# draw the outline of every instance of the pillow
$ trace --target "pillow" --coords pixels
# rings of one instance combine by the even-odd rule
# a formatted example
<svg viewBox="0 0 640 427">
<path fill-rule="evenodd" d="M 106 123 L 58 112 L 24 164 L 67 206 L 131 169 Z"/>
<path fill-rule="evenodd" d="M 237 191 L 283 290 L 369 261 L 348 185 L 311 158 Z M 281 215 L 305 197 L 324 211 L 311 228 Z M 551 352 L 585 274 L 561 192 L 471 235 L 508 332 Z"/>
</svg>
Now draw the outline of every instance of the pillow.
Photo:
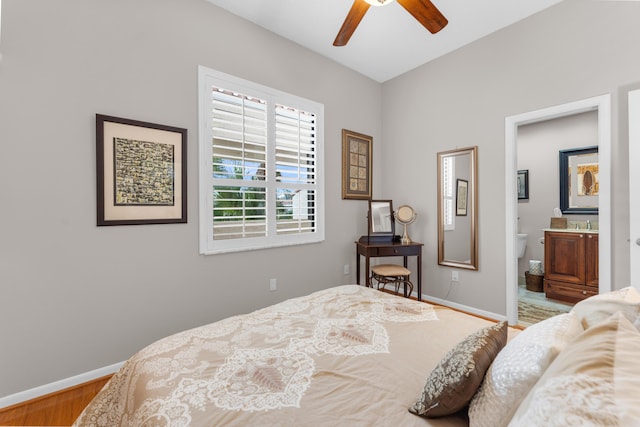
<svg viewBox="0 0 640 427">
<path fill-rule="evenodd" d="M 583 332 L 582 326 L 576 315 L 572 313 L 567 313 L 552 317 L 528 327 L 508 343 L 499 353 L 487 371 L 482 384 L 470 404 L 469 411 L 470 427 L 500 427 L 507 426 L 511 418 L 524 398 L 559 353 L 567 346 L 568 342 Z"/>
<path fill-rule="evenodd" d="M 593 296 L 581 301 L 575 305 L 571 311 L 576 313 L 580 319 L 585 329 L 586 329 L 607 319 L 613 314 L 620 311 L 633 323 L 638 327 L 640 326 L 640 293 L 634 287 L 627 287 L 622 289 L 603 294 Z"/>
<path fill-rule="evenodd" d="M 470 335 L 448 352 L 430 374 L 420 398 L 409 410 L 414 414 L 427 417 L 435 417 L 453 414 L 468 405 L 473 396 L 480 385 L 487 369 L 497 354 L 505 346 L 507 339 L 507 323 L 503 321 L 495 325 L 484 328 Z"/>
<path fill-rule="evenodd" d="M 638 402 L 638 390 L 640 390 L 640 366 L 637 362 L 640 354 L 640 333 L 628 320 L 624 314 L 618 312 L 606 320 L 588 329 L 580 335 L 560 353 L 522 403 L 510 423 L 509 427 L 540 426 L 550 427 L 571 426 L 640 426 L 640 406 Z"/>
</svg>

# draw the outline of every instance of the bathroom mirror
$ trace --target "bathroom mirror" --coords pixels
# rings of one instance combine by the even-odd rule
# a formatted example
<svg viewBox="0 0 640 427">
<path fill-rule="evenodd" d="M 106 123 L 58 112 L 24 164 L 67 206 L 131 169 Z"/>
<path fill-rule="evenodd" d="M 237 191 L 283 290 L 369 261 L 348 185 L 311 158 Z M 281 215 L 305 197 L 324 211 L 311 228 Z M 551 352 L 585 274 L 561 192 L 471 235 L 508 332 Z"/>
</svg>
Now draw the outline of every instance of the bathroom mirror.
<svg viewBox="0 0 640 427">
<path fill-rule="evenodd" d="M 477 146 L 440 152 L 437 155 L 437 175 L 438 235 L 438 264 L 442 265 L 474 270 L 478 270 L 477 227 L 477 207 L 478 203 L 477 188 Z"/>
<path fill-rule="evenodd" d="M 599 199 L 599 169 L 598 146 L 594 146 L 584 148 L 563 150 L 559 151 L 560 210 L 565 214 L 598 214 Z"/>
<path fill-rule="evenodd" d="M 388 236 L 392 238 L 395 231 L 395 227 L 393 214 L 392 201 L 390 200 L 369 200 L 369 212 L 368 216 L 369 232 L 369 236 Z"/>
</svg>

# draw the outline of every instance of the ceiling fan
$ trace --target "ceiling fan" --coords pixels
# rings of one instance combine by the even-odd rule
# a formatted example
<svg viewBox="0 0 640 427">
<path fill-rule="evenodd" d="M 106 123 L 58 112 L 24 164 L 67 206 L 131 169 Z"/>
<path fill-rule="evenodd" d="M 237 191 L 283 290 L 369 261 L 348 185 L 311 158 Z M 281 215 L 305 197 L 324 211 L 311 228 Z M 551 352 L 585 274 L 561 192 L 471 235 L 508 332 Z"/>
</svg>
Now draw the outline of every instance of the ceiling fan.
<svg viewBox="0 0 640 427">
<path fill-rule="evenodd" d="M 447 25 L 448 21 L 440 11 L 432 4 L 430 0 L 397 0 L 399 4 L 418 20 L 423 26 L 433 34 L 435 34 Z M 342 46 L 346 45 L 360 22 L 371 5 L 378 6 L 382 6 L 390 3 L 394 0 L 355 0 L 336 38 L 333 43 L 334 46 Z"/>
</svg>

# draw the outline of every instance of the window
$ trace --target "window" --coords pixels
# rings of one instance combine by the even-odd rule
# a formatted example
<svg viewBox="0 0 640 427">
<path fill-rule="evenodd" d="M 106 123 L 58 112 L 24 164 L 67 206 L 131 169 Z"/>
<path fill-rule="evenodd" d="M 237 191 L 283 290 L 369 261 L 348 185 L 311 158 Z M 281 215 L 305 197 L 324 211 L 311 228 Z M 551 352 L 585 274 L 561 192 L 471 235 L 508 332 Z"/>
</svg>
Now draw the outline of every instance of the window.
<svg viewBox="0 0 640 427">
<path fill-rule="evenodd" d="M 443 206 L 444 230 L 446 231 L 455 229 L 455 169 L 455 161 L 454 163 L 455 156 L 446 156 L 442 158 L 443 187 L 442 191 L 443 195 Z"/>
<path fill-rule="evenodd" d="M 199 151 L 200 175 L 200 253 L 207 254 L 318 242 L 324 240 L 323 145 L 323 105 L 212 70 L 200 66 L 199 73 L 200 121 Z"/>
</svg>

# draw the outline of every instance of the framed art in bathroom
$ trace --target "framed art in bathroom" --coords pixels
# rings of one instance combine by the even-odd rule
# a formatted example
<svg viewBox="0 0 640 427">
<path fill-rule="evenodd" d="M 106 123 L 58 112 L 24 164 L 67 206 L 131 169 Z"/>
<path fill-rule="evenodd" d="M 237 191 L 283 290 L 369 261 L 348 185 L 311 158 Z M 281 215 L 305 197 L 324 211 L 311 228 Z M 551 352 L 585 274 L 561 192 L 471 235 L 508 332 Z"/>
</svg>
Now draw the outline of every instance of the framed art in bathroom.
<svg viewBox="0 0 640 427">
<path fill-rule="evenodd" d="M 563 214 L 590 214 L 597 215 L 599 210 L 599 169 L 598 146 L 592 146 L 590 147 L 562 150 L 559 151 L 559 181 L 560 208 Z"/>
</svg>

